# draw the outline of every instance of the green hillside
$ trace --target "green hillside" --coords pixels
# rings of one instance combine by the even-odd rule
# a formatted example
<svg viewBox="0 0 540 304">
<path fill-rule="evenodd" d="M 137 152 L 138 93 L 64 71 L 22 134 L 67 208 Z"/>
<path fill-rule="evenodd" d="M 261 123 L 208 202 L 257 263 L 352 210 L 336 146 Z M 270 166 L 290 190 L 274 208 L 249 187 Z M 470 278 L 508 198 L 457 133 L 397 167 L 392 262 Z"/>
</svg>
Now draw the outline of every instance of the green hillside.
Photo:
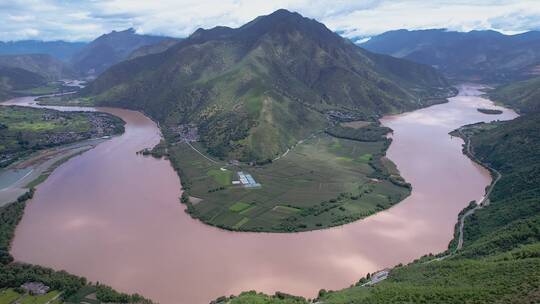
<svg viewBox="0 0 540 304">
<path fill-rule="evenodd" d="M 489 92 L 490 98 L 496 101 L 504 104 L 515 109 L 521 113 L 525 113 L 540 112 L 540 76 L 523 81 L 512 83 L 498 87 L 494 90 Z"/>
<path fill-rule="evenodd" d="M 41 86 L 45 85 L 47 82 L 45 78 L 35 73 L 19 68 L 8 67 L 0 66 L 0 101 L 6 100 L 17 95 L 17 91 L 30 89 Z"/>
<path fill-rule="evenodd" d="M 97 104 L 118 106 L 142 110 L 160 122 L 163 128 L 173 131 L 179 124 L 191 123 L 198 126 L 202 143 L 209 153 L 222 159 L 261 160 L 275 157 L 299 140 L 316 130 L 321 130 L 328 125 L 327 114 L 331 111 L 351 113 L 359 117 L 373 116 L 413 109 L 443 101 L 450 91 L 444 78 L 431 67 L 368 52 L 358 47 L 329 30 L 322 24 L 285 10 L 280 10 L 268 16 L 261 16 L 239 28 L 216 27 L 210 30 L 199 29 L 189 37 L 162 53 L 136 58 L 111 67 L 83 91 L 85 96 L 94 96 Z"/>
<path fill-rule="evenodd" d="M 158 42 L 153 44 L 145 45 L 135 50 L 129 55 L 127 59 L 133 59 L 139 57 L 145 56 L 147 55 L 160 53 L 166 50 L 177 43 L 183 39 L 179 38 L 166 38 Z"/>
</svg>

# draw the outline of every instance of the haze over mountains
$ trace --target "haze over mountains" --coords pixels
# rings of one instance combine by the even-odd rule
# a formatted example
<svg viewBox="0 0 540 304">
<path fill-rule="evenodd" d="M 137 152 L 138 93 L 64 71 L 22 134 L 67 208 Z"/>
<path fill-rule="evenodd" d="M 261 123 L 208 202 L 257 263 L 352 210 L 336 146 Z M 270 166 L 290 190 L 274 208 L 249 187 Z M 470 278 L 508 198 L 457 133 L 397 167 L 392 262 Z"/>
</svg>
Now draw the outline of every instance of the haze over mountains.
<svg viewBox="0 0 540 304">
<path fill-rule="evenodd" d="M 142 57 L 115 65 L 104 73 L 84 90 L 84 94 L 94 96 L 99 103 L 143 110 L 160 121 L 170 125 L 181 123 L 194 123 L 198 125 L 203 140 L 210 152 L 219 157 L 245 159 L 264 159 L 273 157 L 312 132 L 324 128 L 327 122 L 325 114 L 331 111 L 344 111 L 365 117 L 417 108 L 437 102 L 449 92 L 445 78 L 431 67 L 365 51 L 330 30 L 320 23 L 285 10 L 279 10 L 269 15 L 259 17 L 239 28 L 218 27 L 208 30 L 199 29 L 186 39 L 162 53 Z"/>
<path fill-rule="evenodd" d="M 61 79 L 77 77 L 77 73 L 68 65 L 61 61 L 47 54 L 23 54 L 19 55 L 0 55 L 0 66 L 19 68 L 38 74 L 50 81 Z"/>
<path fill-rule="evenodd" d="M 418 30 L 414 31 L 404 30 L 390 31 L 374 37 L 359 45 L 371 51 L 435 66 L 450 78 L 458 80 L 480 80 L 494 82 L 503 82 L 518 79 L 523 79 L 540 73 L 540 32 L 534 31 L 516 35 L 506 35 L 493 31 L 454 32 L 442 29 Z"/>
<path fill-rule="evenodd" d="M 75 54 L 88 44 L 84 42 L 49 41 L 29 40 L 23 40 L 21 41 L 12 41 L 4 42 L 0 41 L 0 55 L 9 55 L 32 54 L 46 54 L 66 62 Z"/>
<path fill-rule="evenodd" d="M 55 41 L 50 42 L 30 40 L 11 42 L 0 42 L 0 65 L 21 68 L 41 75 L 50 80 L 56 80 L 64 78 L 71 78 L 95 76 L 114 64 L 127 59 L 134 53 L 133 57 L 162 51 L 179 40 L 175 38 L 137 34 L 132 28 L 122 31 L 115 31 L 100 36 L 90 43 Z"/>
</svg>

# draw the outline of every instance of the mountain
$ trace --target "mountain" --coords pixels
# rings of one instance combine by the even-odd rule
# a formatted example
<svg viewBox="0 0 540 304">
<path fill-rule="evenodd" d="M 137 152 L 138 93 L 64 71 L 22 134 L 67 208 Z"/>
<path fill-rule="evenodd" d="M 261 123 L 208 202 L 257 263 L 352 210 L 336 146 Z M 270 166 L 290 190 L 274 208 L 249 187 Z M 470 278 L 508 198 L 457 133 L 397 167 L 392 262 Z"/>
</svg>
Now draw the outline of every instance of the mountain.
<svg viewBox="0 0 540 304">
<path fill-rule="evenodd" d="M 495 31 L 481 31 L 459 32 L 449 31 L 442 29 L 435 29 L 431 30 L 417 30 L 413 31 L 403 30 L 390 31 L 374 37 L 359 45 L 371 51 L 434 66 L 450 78 L 458 80 L 478 80 L 500 82 L 526 78 L 540 73 L 540 32 L 534 31 L 516 35 L 505 35 Z"/>
<path fill-rule="evenodd" d="M 28 40 L 23 40 L 21 41 L 16 41 L 0 42 L 0 55 L 9 55 L 32 54 L 47 54 L 59 60 L 67 61 L 76 53 L 84 47 L 87 43 L 82 42 L 48 41 Z"/>
<path fill-rule="evenodd" d="M 49 80 L 56 80 L 64 78 L 71 78 L 75 76 L 75 72 L 67 66 L 67 64 L 46 54 L 24 54 L 20 55 L 0 55 L 0 66 L 19 68 L 38 74 Z"/>
<path fill-rule="evenodd" d="M 523 114 L 528 113 L 540 112 L 540 76 L 523 81 L 515 82 L 497 87 L 495 90 L 489 92 L 490 98 L 496 101 L 515 109 Z"/>
<path fill-rule="evenodd" d="M 122 31 L 113 31 L 109 34 L 105 34 L 99 37 L 85 46 L 72 57 L 71 62 L 74 69 L 84 75 L 96 75 L 102 72 L 109 67 L 127 58 L 135 50 L 143 46 L 159 43 L 159 42 L 167 37 L 144 35 L 137 34 L 133 28 Z"/>
<path fill-rule="evenodd" d="M 182 40 L 181 38 L 166 38 L 161 41 L 155 44 L 146 45 L 139 48 L 133 51 L 128 57 L 128 59 L 133 59 L 139 57 L 148 55 L 153 54 L 160 53 L 166 50 L 170 47 L 174 45 Z"/>
<path fill-rule="evenodd" d="M 0 66 L 0 101 L 8 99 L 16 95 L 16 91 L 21 90 L 29 89 L 40 86 L 44 85 L 48 82 L 44 77 L 37 74 L 20 68 Z"/>
<path fill-rule="evenodd" d="M 143 111 L 162 123 L 165 130 L 174 130 L 180 124 L 192 123 L 198 126 L 200 138 L 210 153 L 221 158 L 234 158 L 243 160 L 266 159 L 284 151 L 299 140 L 328 125 L 327 116 L 341 116 L 370 117 L 417 108 L 441 102 L 450 90 L 444 77 L 431 67 L 366 51 L 331 31 L 319 22 L 285 10 L 279 10 L 269 15 L 259 17 L 239 28 L 217 27 L 209 30 L 199 29 L 189 37 L 161 53 L 136 58 L 111 67 L 85 89 L 81 94 L 94 97 L 96 104 L 120 106 Z"/>
</svg>

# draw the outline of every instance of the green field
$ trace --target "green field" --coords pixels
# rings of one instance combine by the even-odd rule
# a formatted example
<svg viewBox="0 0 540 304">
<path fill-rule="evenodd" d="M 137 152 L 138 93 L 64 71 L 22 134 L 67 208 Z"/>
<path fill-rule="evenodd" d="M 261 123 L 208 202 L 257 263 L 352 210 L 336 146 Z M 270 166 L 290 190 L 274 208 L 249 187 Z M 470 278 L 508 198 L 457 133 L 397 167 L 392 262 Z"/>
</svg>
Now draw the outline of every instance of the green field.
<svg viewBox="0 0 540 304">
<path fill-rule="evenodd" d="M 48 302 L 53 303 L 62 303 L 60 302 L 55 302 L 51 301 L 53 299 L 58 296 L 59 292 L 57 291 L 51 291 L 44 295 L 33 296 L 28 294 L 20 294 L 10 287 L 9 289 L 4 289 L 0 290 L 0 304 L 13 304 L 17 303 L 22 304 L 44 304 Z"/>
<path fill-rule="evenodd" d="M 37 98 L 37 100 L 40 105 L 63 106 L 93 106 L 95 105 L 92 99 L 77 96 L 74 94 L 68 94 L 70 95 L 54 96 L 46 96 Z"/>
<path fill-rule="evenodd" d="M 4 289 L 0 290 L 0 304 L 9 304 L 21 297 L 21 295 L 10 288 L 11 289 Z"/>
<path fill-rule="evenodd" d="M 232 230 L 281 232 L 314 230 L 343 224 L 357 220 L 389 207 L 406 197 L 410 191 L 406 184 L 395 183 L 390 176 L 396 169 L 388 160 L 384 162 L 380 160 L 389 142 L 384 140 L 365 142 L 337 138 L 322 134 L 297 146 L 284 157 L 269 164 L 260 166 L 243 164 L 234 166 L 224 162 L 214 163 L 206 159 L 185 144 L 179 143 L 169 147 L 170 158 L 180 174 L 182 182 L 190 195 L 203 200 L 195 204 L 188 203 L 188 210 L 192 216 L 212 225 Z M 258 188 L 246 188 L 240 185 L 233 185 L 231 181 L 238 180 L 238 171 L 250 174 L 262 186 Z M 205 151 L 201 145 L 195 145 L 199 151 Z"/>
<path fill-rule="evenodd" d="M 24 90 L 15 91 L 20 95 L 26 96 L 30 95 L 35 96 L 40 95 L 53 94 L 61 92 L 64 88 L 61 83 L 56 82 L 52 82 L 42 86 L 36 87 Z"/>
</svg>

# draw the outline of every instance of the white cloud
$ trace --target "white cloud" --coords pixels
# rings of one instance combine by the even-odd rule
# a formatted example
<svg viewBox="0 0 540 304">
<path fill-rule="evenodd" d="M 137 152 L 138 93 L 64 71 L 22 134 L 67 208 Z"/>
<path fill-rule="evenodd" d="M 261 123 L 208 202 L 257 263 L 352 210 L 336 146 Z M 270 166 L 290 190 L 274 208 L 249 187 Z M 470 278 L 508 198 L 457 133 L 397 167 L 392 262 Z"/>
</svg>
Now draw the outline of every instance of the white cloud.
<svg viewBox="0 0 540 304">
<path fill-rule="evenodd" d="M 30 21 L 35 19 L 35 17 L 31 15 L 8 15 L 8 20 L 15 22 L 21 22 Z"/>
<path fill-rule="evenodd" d="M 187 36 L 199 27 L 208 28 L 219 25 L 237 27 L 260 15 L 267 14 L 279 8 L 286 8 L 323 22 L 330 28 L 348 37 L 366 37 L 389 30 L 403 28 L 414 29 L 437 28 L 448 28 L 454 30 L 491 29 L 512 33 L 540 28 L 540 2 L 536 0 L 509 1 L 505 0 L 479 0 L 473 1 L 453 0 L 434 0 L 430 1 L 410 0 L 310 0 L 276 0 L 272 1 L 250 0 L 164 0 L 157 1 L 117 0 L 68 1 L 57 0 L 0 0 L 0 40 L 11 40 L 26 39 L 35 35 L 27 29 L 38 30 L 39 38 L 47 40 L 63 39 L 70 40 L 90 40 L 105 32 L 133 27 L 139 32 L 176 36 Z"/>
</svg>

